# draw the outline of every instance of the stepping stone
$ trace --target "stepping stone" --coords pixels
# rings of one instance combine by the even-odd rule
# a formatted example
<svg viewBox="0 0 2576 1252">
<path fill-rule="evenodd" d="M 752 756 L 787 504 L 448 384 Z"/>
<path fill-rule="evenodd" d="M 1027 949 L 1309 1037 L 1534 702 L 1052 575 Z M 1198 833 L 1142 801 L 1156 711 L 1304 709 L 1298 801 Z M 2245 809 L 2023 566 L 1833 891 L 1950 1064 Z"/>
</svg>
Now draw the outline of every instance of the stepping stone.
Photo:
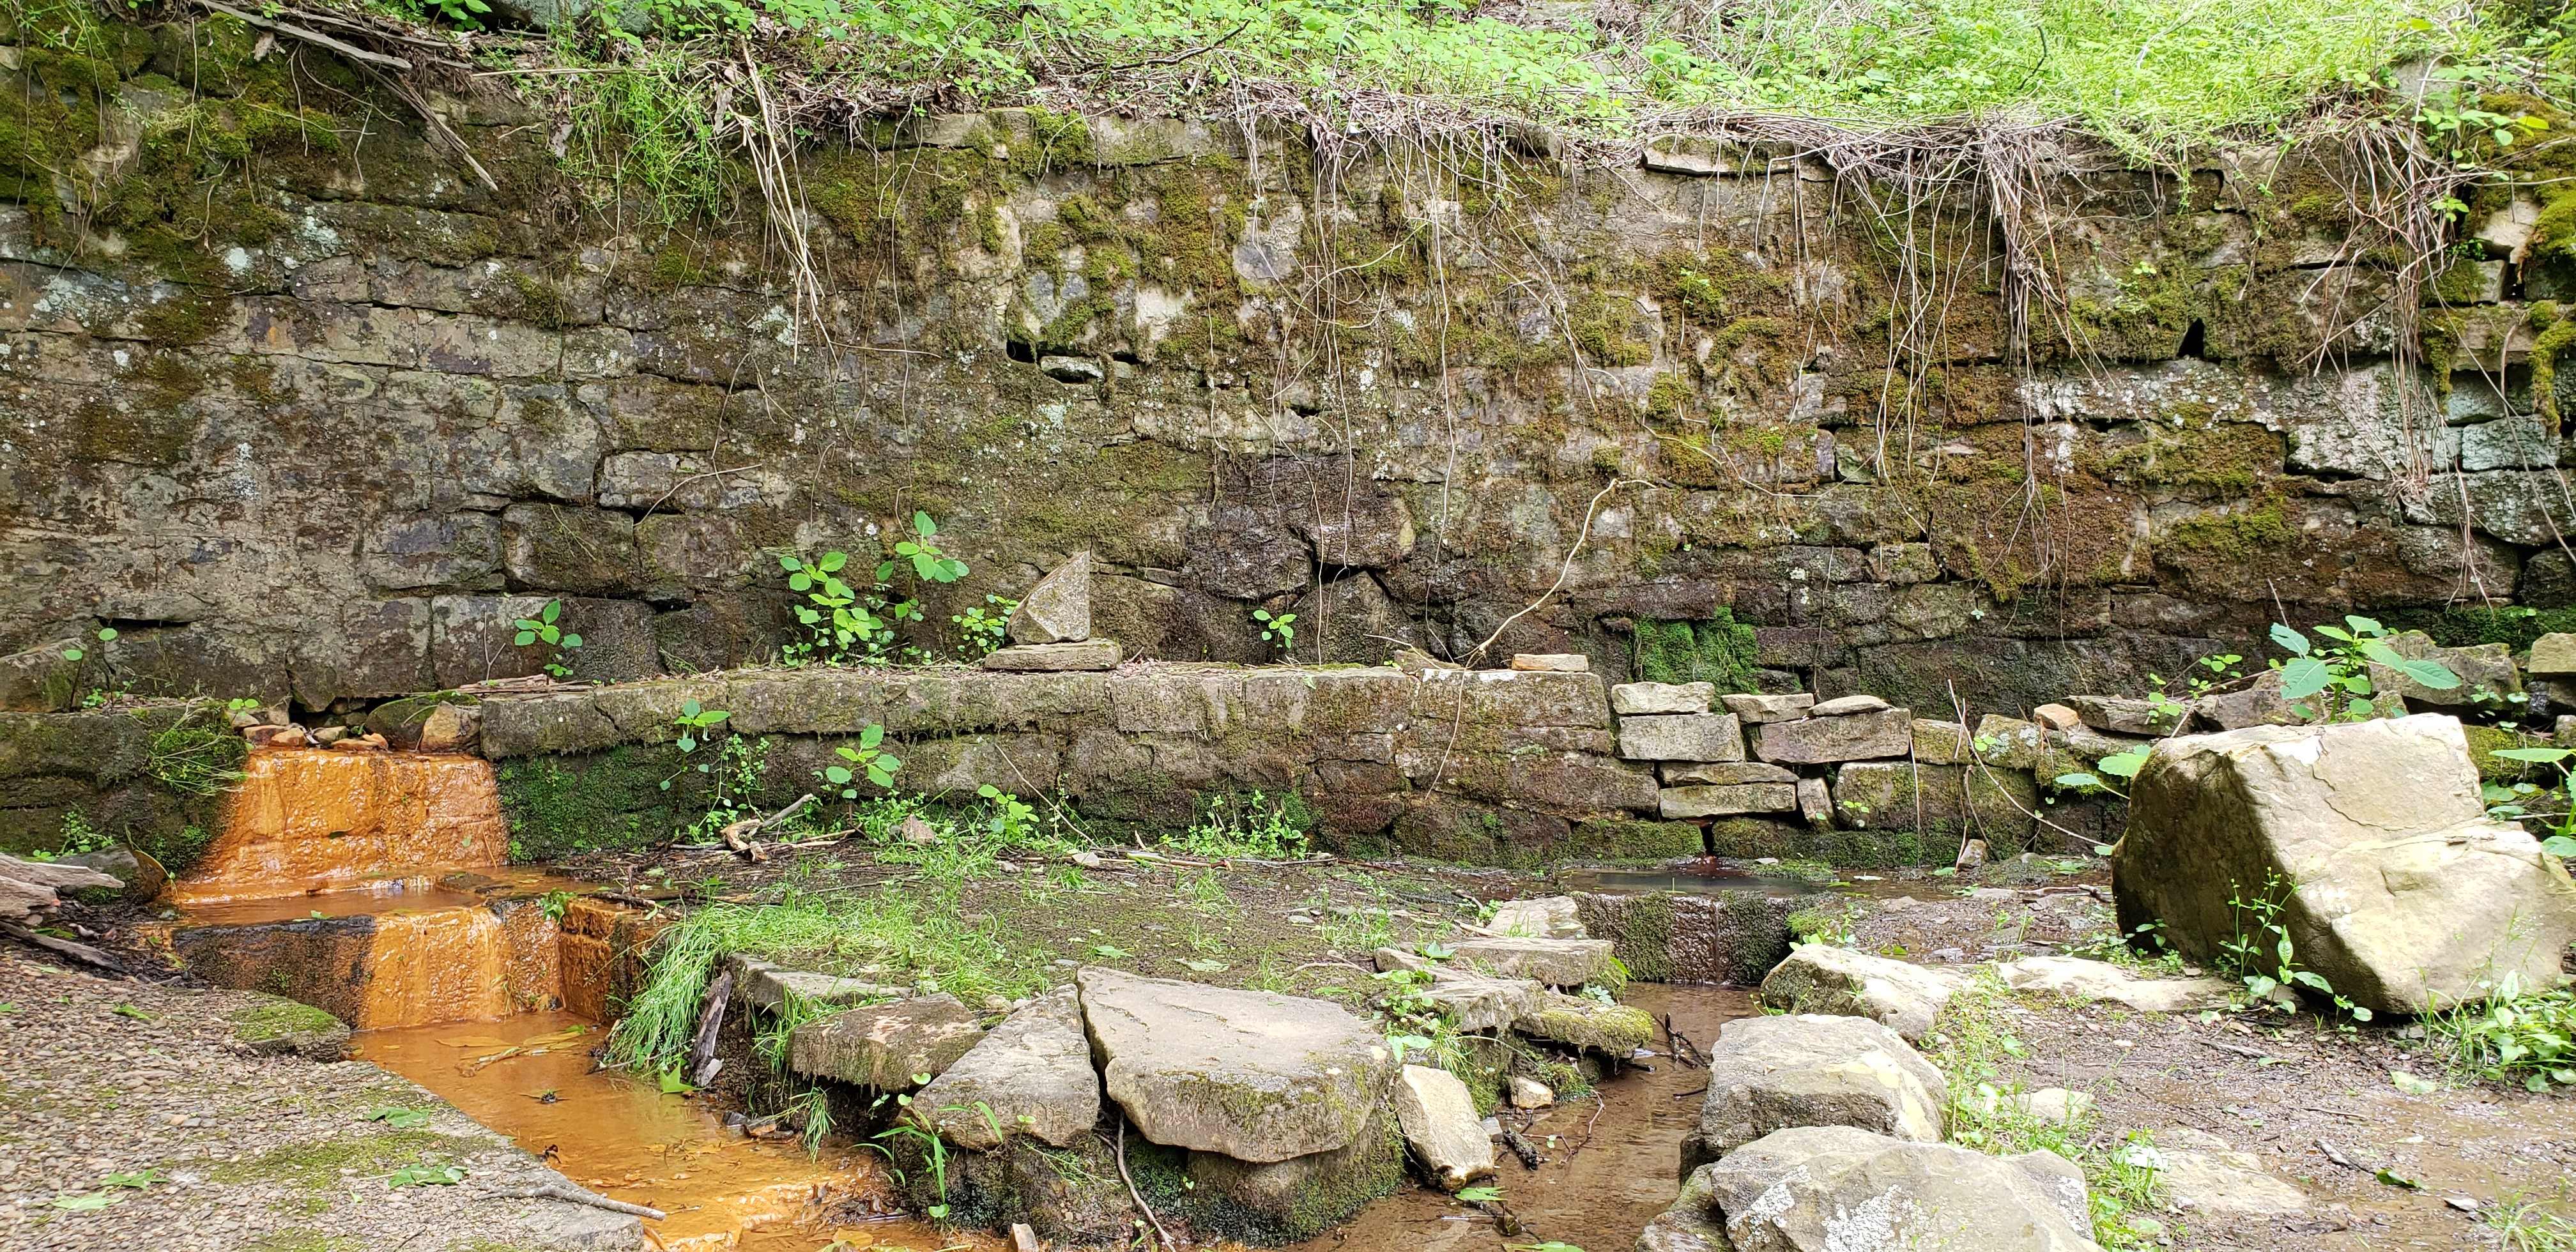
<svg viewBox="0 0 2576 1252">
<path fill-rule="evenodd" d="M 1537 981 L 1525 979 L 1497 979 L 1454 976 L 1442 977 L 1438 972 L 1432 985 L 1420 992 L 1431 1004 L 1452 1017 L 1461 1032 L 1484 1032 L 1511 1028 L 1517 1021 L 1537 1015 L 1547 1003 L 1547 994 Z"/>
<path fill-rule="evenodd" d="M 1407 1064 L 1390 1092 L 1390 1101 L 1409 1149 L 1444 1190 L 1453 1191 L 1496 1173 L 1492 1142 L 1483 1130 L 1472 1096 L 1462 1080 L 1440 1069 Z"/>
<path fill-rule="evenodd" d="M 1791 1127 L 1846 1126 L 1926 1144 L 1942 1139 L 1946 1080 L 1896 1033 L 1868 1018 L 1806 1015 L 1741 1018 L 1725 1023 L 1708 1056 L 1708 1090 L 1696 1127 L 1686 1135 L 1681 1150 L 1682 1175 L 1775 1131 Z"/>
<path fill-rule="evenodd" d="M 791 1000 L 810 1007 L 850 1007 L 874 1000 L 906 999 L 908 989 L 811 971 L 787 969 L 770 962 L 738 953 L 727 962 L 734 975 L 734 996 L 746 1006 L 774 1013 L 782 1011 Z"/>
<path fill-rule="evenodd" d="M 1462 940 L 1453 944 L 1453 961 L 1463 972 L 1472 969 L 1507 978 L 1528 978 L 1555 987 L 1578 987 L 1601 980 L 1609 971 L 1614 945 L 1609 940 L 1497 937 Z"/>
<path fill-rule="evenodd" d="M 1143 977 L 1094 965 L 1077 973 L 1086 1028 L 1109 1095 L 1149 1141 L 1261 1164 L 1345 1148 L 1357 1138 L 1379 1106 L 1398 1066 L 1380 1033 L 1332 1002 Z"/>
<path fill-rule="evenodd" d="M 1094 1071 L 1077 991 L 1069 986 L 1051 991 L 1004 1021 L 920 1092 L 908 1109 L 953 1145 L 981 1151 L 999 1148 L 1011 1134 L 1024 1134 L 1061 1148 L 1088 1134 L 1100 1117 L 1101 1081 Z"/>
<path fill-rule="evenodd" d="M 1975 1249 L 1979 1252 L 2095 1252 L 2087 1186 L 2079 1168 L 2046 1150 L 1996 1157 L 1953 1145 L 1906 1141 L 1847 1126 L 1812 1126 L 1776 1130 L 1693 1175 L 1673 1209 L 1661 1218 L 1663 1236 L 1640 1245 L 1675 1252 L 1696 1246 L 1787 1252 L 1852 1252 L 1856 1249 Z M 1696 1234 L 1708 1241 L 1697 1246 L 1677 1238 Z"/>
<path fill-rule="evenodd" d="M 1884 1024 L 1909 1042 L 1917 1042 L 1929 1031 L 1938 1012 L 1965 982 L 1957 972 L 1935 970 L 1905 962 L 1820 944 L 1799 944 L 1762 982 L 1759 995 L 1766 1006 L 1785 1012 L 1861 1017 Z"/>
<path fill-rule="evenodd" d="M 1625 1005 L 1604 1003 L 1590 998 L 1547 992 L 1538 1011 L 1514 1021 L 1513 1029 L 1522 1034 L 1625 1061 L 1652 1039 L 1654 1028 L 1653 1018 L 1643 1010 Z"/>
<path fill-rule="evenodd" d="M 1577 902 L 1570 896 L 1562 895 L 1503 901 L 1499 903 L 1484 928 L 1500 935 L 1549 938 L 1584 938 L 1588 936 L 1577 914 Z"/>
<path fill-rule="evenodd" d="M 797 1026 L 789 1038 L 790 1069 L 805 1076 L 834 1079 L 883 1092 L 908 1092 L 920 1085 L 917 1075 L 939 1076 L 985 1037 L 976 1016 L 952 995 L 940 994 L 881 1005 L 857 1008 Z"/>
<path fill-rule="evenodd" d="M 2175 1013 L 2227 1008 L 2242 989 L 2239 985 L 2213 978 L 2148 979 L 2106 962 L 2070 957 L 2028 957 L 1997 966 L 2006 985 L 2017 991 L 2053 993 L 2081 1000 L 2110 1000 L 2140 1011 Z"/>
</svg>

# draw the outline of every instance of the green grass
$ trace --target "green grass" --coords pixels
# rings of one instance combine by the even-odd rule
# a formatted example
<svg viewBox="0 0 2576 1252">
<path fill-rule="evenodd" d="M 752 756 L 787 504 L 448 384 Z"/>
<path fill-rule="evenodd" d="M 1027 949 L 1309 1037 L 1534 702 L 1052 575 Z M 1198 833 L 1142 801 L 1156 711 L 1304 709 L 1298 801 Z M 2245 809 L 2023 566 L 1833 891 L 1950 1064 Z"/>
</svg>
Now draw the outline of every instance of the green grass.
<svg viewBox="0 0 2576 1252">
<path fill-rule="evenodd" d="M 2576 1222 L 2557 1214 L 2541 1202 L 2517 1195 L 2506 1195 L 2485 1209 L 2483 1221 L 2494 1232 L 2501 1252 L 2576 1252 Z"/>
<path fill-rule="evenodd" d="M 1948 1079 L 1945 1117 L 1950 1141 L 1991 1154 L 2011 1155 L 2045 1148 L 2079 1167 L 2087 1180 L 2096 1242 L 2115 1252 L 2155 1247 L 2154 1235 L 2131 1229 L 2130 1215 L 2152 1210 L 2154 1171 L 2144 1164 L 2153 1145 L 2145 1131 L 2133 1131 L 2115 1139 L 2098 1134 L 2094 1116 L 2088 1110 L 2062 1123 L 2030 1115 L 2019 1098 L 2026 1093 L 2021 1083 L 1997 1076 L 2003 1058 L 2027 1055 L 2029 1047 L 2013 1033 L 2003 1010 L 2012 995 L 1992 968 L 1986 968 L 1949 1001 L 1925 1042 L 1924 1054 Z"/>
<path fill-rule="evenodd" d="M 2558 991 L 2545 993 L 2505 994 L 2487 1002 L 2433 1015 L 2424 1020 L 2428 1030 L 2451 1047 L 2453 1064 L 2461 1070 L 2489 1079 L 2520 1082 L 2533 1091 L 2546 1091 L 2553 1085 L 2576 1085 L 2576 992 Z"/>
</svg>

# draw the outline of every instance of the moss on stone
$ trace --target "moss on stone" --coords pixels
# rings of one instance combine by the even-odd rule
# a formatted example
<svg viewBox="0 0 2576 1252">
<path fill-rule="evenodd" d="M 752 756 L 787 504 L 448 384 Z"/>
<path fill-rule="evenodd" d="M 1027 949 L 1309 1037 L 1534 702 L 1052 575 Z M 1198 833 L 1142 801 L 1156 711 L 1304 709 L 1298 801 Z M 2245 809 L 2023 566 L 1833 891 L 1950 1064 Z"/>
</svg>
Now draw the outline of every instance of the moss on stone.
<svg viewBox="0 0 2576 1252">
<path fill-rule="evenodd" d="M 1699 855 L 1705 850 L 1700 828 L 1691 823 L 1658 821 L 1621 817 L 1604 817 L 1577 822 L 1568 852 L 1570 857 L 1625 863 L 1647 863 Z"/>
<path fill-rule="evenodd" d="M 231 1014 L 228 1019 L 233 1025 L 233 1036 L 237 1041 L 253 1044 L 271 1042 L 302 1033 L 327 1033 L 342 1027 L 340 1020 L 323 1010 L 289 1000 L 269 999 Z"/>
<path fill-rule="evenodd" d="M 1735 622 L 1731 609 L 1720 607 L 1708 618 L 1696 622 L 1641 619 L 1634 626 L 1634 652 L 1639 680 L 1663 683 L 1713 682 L 1721 694 L 1757 691 L 1756 640 L 1752 627 Z"/>
<path fill-rule="evenodd" d="M 706 809 L 706 780 L 681 753 L 669 745 L 625 745 L 597 754 L 519 758 L 503 762 L 498 769 L 498 787 L 514 860 L 542 860 L 606 849 L 637 849 L 657 845 L 694 822 Z"/>
<path fill-rule="evenodd" d="M 2230 563 L 2248 561 L 2284 549 L 2293 543 L 2297 536 L 2285 517 L 2282 500 L 2270 496 L 2259 505 L 2239 510 L 2225 510 L 2184 519 L 2167 529 L 2162 538 L 2162 547 L 2194 555 L 2194 559 Z"/>
</svg>

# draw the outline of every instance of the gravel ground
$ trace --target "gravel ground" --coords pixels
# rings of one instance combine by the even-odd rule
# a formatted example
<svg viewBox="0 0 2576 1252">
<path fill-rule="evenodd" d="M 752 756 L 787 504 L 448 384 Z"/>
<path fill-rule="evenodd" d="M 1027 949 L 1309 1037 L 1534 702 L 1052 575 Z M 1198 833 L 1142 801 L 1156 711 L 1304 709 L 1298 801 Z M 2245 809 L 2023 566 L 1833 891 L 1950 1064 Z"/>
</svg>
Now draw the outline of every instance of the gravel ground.
<svg viewBox="0 0 2576 1252">
<path fill-rule="evenodd" d="M 640 1246 L 633 1219 L 563 1202 L 495 1197 L 490 1189 L 519 1190 L 560 1177 L 414 1084 L 363 1062 L 322 1063 L 299 1055 L 261 1056 L 236 1037 L 235 1017 L 275 1001 L 249 993 L 192 990 L 64 970 L 22 950 L 0 950 L 0 1248 L 15 1252 L 219 1252 L 432 1252 Z M 390 1187 L 389 1174 L 416 1165 L 461 1166 L 463 1184 Z M 421 1114 L 368 1121 L 380 1107 Z M 141 1187 L 110 1185 L 110 1175 L 130 1175 Z"/>
</svg>

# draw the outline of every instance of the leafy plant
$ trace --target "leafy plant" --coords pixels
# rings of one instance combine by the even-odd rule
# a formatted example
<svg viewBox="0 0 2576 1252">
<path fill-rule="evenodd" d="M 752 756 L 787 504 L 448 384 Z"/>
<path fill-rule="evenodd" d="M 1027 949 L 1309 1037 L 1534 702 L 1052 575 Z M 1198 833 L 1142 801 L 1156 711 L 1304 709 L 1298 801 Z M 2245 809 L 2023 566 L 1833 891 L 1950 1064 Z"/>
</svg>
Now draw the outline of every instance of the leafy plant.
<svg viewBox="0 0 2576 1252">
<path fill-rule="evenodd" d="M 1284 612 L 1275 616 L 1264 609 L 1255 609 L 1253 619 L 1259 624 L 1264 640 L 1273 644 L 1284 652 L 1293 647 L 1294 625 L 1298 615 L 1292 612 Z"/>
<path fill-rule="evenodd" d="M 871 724 L 862 730 L 857 745 L 840 744 L 835 751 L 848 765 L 826 765 L 820 774 L 829 785 L 841 788 L 840 796 L 845 800 L 857 798 L 855 779 L 863 774 L 871 784 L 882 789 L 892 787 L 895 775 L 903 767 L 900 759 L 881 748 L 885 733 L 882 724 Z"/>
<path fill-rule="evenodd" d="M 2054 781 L 2061 787 L 2098 789 L 2126 799 L 2127 794 L 2105 782 L 2101 776 L 2106 774 L 2127 781 L 2133 780 L 2150 757 L 2150 747 L 2141 746 L 2103 757 L 2096 764 L 2096 770 L 2092 772 L 2077 771 L 2057 776 Z"/>
<path fill-rule="evenodd" d="M 2279 662 L 2282 698 L 2294 702 L 2324 696 L 2316 711 L 2294 704 L 2304 716 L 2345 721 L 2367 720 L 2381 711 L 2371 698 L 2376 693 L 2368 672 L 2373 664 L 2388 668 L 2423 686 L 2445 691 L 2460 686 L 2460 677 L 2439 662 L 2403 657 L 2386 641 L 2389 636 L 2378 621 L 2356 615 L 2346 615 L 2344 626 L 2320 625 L 2313 629 L 2325 642 L 2313 645 L 2307 636 L 2285 624 L 2275 623 L 2269 628 L 2271 641 L 2294 655 L 2286 662 Z M 2340 710 L 2333 707 L 2338 698 L 2346 702 Z"/>
<path fill-rule="evenodd" d="M 574 897 L 572 892 L 562 889 L 557 889 L 546 892 L 539 902 L 541 911 L 548 919 L 560 922 L 568 911 L 569 904 Z"/>
<path fill-rule="evenodd" d="M 730 714 L 727 710 L 705 708 L 696 700 L 683 701 L 680 714 L 674 719 L 673 725 L 681 731 L 674 745 L 683 753 L 692 752 L 700 743 L 699 733 L 729 720 Z"/>
<path fill-rule="evenodd" d="M 1240 858 L 1272 860 L 1298 859 L 1306 854 L 1306 833 L 1290 810 L 1304 811 L 1293 795 L 1274 801 L 1257 789 L 1247 795 L 1220 795 L 1207 800 L 1190 828 L 1176 837 L 1166 837 L 1166 843 L 1192 855 L 1221 859 Z"/>
<path fill-rule="evenodd" d="M 2519 1077 L 2528 1089 L 2543 1093 L 2553 1084 L 2576 1086 L 2576 991 L 2524 992 L 2515 976 L 2508 973 L 2505 985 L 2485 1004 L 2461 1007 L 2429 1017 L 2427 1028 L 2451 1042 L 2455 1064 L 2484 1077 L 2501 1080 Z"/>
<path fill-rule="evenodd" d="M 860 593 L 839 576 L 849 563 L 848 553 L 830 550 L 811 562 L 783 553 L 778 559 L 789 576 L 790 590 L 806 594 L 808 603 L 796 609 L 797 620 L 811 633 L 809 639 L 788 644 L 784 650 L 784 662 L 792 667 L 814 661 L 836 665 L 846 663 L 854 651 L 874 653 L 893 638 L 891 626 L 874 611 L 875 604 L 863 602 Z"/>
<path fill-rule="evenodd" d="M 880 563 L 877 574 L 880 585 L 886 584 L 898 568 L 908 564 L 917 579 L 939 583 L 952 583 L 965 576 L 969 569 L 964 562 L 949 557 L 935 544 L 936 524 L 926 512 L 916 510 L 911 522 L 912 536 L 895 542 L 891 555 Z"/>
<path fill-rule="evenodd" d="M 422 1185 L 445 1186 L 460 1183 L 468 1176 L 466 1171 L 460 1166 L 428 1164 L 397 1169 L 388 1176 L 388 1188 L 395 1188 Z"/>
<path fill-rule="evenodd" d="M 78 646 L 70 646 L 63 649 L 61 654 L 63 659 L 76 662 L 85 659 L 86 651 Z M 99 643 L 113 642 L 118 636 L 119 632 L 111 627 L 102 627 L 96 633 L 95 638 Z"/>
<path fill-rule="evenodd" d="M 417 1128 L 428 1125 L 431 1120 L 429 1114 L 423 1111 L 396 1106 L 385 1105 L 372 1108 L 361 1120 L 382 1123 L 390 1128 L 401 1129 Z"/>
<path fill-rule="evenodd" d="M 2554 747 L 2521 747 L 2495 750 L 2492 755 L 2498 758 L 2555 767 L 2557 774 L 2556 788 L 2564 801 L 2576 795 L 2569 787 L 2570 759 L 2576 757 L 2576 750 Z M 2542 790 L 2527 784 L 2520 784 L 2508 789 L 2499 789 L 2496 784 L 2485 784 L 2490 816 L 2513 819 L 2531 816 L 2519 802 Z M 2571 801 L 2557 816 L 2556 830 L 2541 841 L 2542 850 L 2562 859 L 2576 859 L 2576 801 Z"/>
<path fill-rule="evenodd" d="M 514 638 L 515 645 L 524 647 L 543 642 L 550 650 L 542 667 L 545 673 L 557 679 L 569 678 L 572 672 L 566 662 L 566 654 L 583 646 L 584 642 L 580 634 L 564 629 L 560 622 L 562 608 L 560 600 L 550 600 L 535 618 L 521 618 L 514 621 L 517 632 Z"/>
<path fill-rule="evenodd" d="M 980 659 L 1007 644 L 1007 620 L 1019 604 L 1019 600 L 988 593 L 984 605 L 970 607 L 950 619 L 961 630 L 961 655 L 968 660 Z"/>
<path fill-rule="evenodd" d="M 2247 898 L 2239 888 L 2232 890 L 2229 904 L 2235 915 L 2236 934 L 2221 944 L 2220 966 L 2240 979 L 2253 999 L 2283 1008 L 2293 1002 L 2288 991 L 2301 986 L 2329 998 L 2357 1021 L 2371 1021 L 2372 1011 L 2335 992 L 2326 977 L 2301 966 L 2282 918 L 2289 886 L 2276 874 L 2271 874 L 2260 894 Z"/>
</svg>

